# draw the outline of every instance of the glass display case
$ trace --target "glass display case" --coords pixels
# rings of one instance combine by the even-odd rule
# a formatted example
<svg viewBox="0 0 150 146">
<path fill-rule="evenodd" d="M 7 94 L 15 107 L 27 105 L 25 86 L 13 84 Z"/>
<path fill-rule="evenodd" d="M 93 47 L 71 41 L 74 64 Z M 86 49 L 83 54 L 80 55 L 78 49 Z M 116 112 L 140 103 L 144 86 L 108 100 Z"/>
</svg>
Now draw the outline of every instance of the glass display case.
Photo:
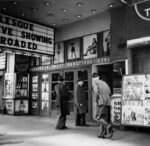
<svg viewBox="0 0 150 146">
<path fill-rule="evenodd" d="M 49 113 L 49 74 L 48 73 L 44 73 L 43 75 L 42 73 L 41 82 L 41 106 L 40 107 L 41 115 L 48 115 Z"/>
<path fill-rule="evenodd" d="M 30 98 L 31 96 L 30 102 L 31 100 L 30 104 L 31 110 L 30 108 L 31 114 L 33 114 L 37 115 L 38 114 L 39 102 L 39 75 L 35 74 L 31 76 L 31 94 Z"/>
</svg>

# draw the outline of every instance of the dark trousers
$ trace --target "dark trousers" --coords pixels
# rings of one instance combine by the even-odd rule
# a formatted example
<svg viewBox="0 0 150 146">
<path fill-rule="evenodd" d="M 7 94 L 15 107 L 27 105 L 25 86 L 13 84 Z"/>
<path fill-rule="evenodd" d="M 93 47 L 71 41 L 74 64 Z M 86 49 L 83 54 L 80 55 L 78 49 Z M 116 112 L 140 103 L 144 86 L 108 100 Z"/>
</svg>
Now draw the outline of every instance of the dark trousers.
<svg viewBox="0 0 150 146">
<path fill-rule="evenodd" d="M 86 125 L 85 117 L 85 113 L 79 113 L 79 110 L 77 108 L 76 119 L 75 123 L 76 121 L 75 125 L 78 126 L 82 126 Z"/>
<path fill-rule="evenodd" d="M 59 114 L 57 118 L 56 129 L 63 129 L 66 125 L 66 115 L 64 114 L 59 113 Z"/>
</svg>

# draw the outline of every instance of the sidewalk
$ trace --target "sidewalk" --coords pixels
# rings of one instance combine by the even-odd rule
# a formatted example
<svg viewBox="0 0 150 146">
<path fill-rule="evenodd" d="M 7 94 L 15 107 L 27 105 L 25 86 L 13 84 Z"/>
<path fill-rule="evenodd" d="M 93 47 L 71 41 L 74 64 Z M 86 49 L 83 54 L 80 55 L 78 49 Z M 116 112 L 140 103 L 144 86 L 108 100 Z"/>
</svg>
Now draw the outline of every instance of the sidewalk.
<svg viewBox="0 0 150 146">
<path fill-rule="evenodd" d="M 56 120 L 57 119 L 41 117 L 29 116 L 18 116 L 0 115 L 0 145 L 9 146 L 150 146 L 150 136 L 148 133 L 144 133 L 129 131 L 116 131 L 112 139 L 103 139 L 97 138 L 96 134 L 97 132 L 97 127 L 78 127 L 74 126 L 74 121 L 68 120 L 67 119 L 67 123 L 68 129 L 64 130 L 55 130 L 54 128 Z"/>
</svg>

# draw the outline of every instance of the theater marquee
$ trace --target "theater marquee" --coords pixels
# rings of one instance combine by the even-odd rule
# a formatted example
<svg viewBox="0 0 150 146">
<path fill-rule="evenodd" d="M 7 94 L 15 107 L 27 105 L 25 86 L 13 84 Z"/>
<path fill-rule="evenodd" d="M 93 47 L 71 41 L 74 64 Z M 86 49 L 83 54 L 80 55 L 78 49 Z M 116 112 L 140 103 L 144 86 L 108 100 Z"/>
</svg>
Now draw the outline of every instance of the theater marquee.
<svg viewBox="0 0 150 146">
<path fill-rule="evenodd" d="M 54 55 L 54 29 L 26 21 L 12 17 L 7 16 L 2 14 L 0 14 L 0 45 L 1 47 L 10 48 L 15 51 L 18 50 L 32 53 L 36 53 L 48 55 Z"/>
</svg>

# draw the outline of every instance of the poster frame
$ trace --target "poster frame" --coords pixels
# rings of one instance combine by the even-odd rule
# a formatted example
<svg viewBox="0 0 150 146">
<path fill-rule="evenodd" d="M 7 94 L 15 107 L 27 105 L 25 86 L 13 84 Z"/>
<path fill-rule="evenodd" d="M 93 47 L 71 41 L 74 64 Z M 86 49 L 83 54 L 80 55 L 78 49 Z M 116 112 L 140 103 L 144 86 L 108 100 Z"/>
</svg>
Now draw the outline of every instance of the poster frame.
<svg viewBox="0 0 150 146">
<path fill-rule="evenodd" d="M 146 73 L 145 74 L 139 73 L 139 74 L 127 74 L 127 75 L 123 75 L 123 77 L 122 77 L 122 88 L 121 91 L 122 91 L 121 96 L 122 96 L 122 98 L 121 98 L 121 118 L 120 121 L 121 123 L 120 124 L 121 124 L 121 126 L 124 126 L 124 127 L 145 127 L 145 128 L 150 128 L 150 126 L 148 126 L 144 124 L 143 125 L 138 125 L 138 124 L 126 124 L 122 122 L 123 119 L 122 119 L 123 110 L 122 110 L 123 109 L 123 84 L 124 84 L 124 77 L 126 77 L 126 76 L 138 76 L 138 75 L 144 75 L 144 76 L 148 74 L 148 75 L 150 75 L 150 73 L 148 73 L 146 74 Z M 145 123 L 145 116 L 144 116 L 144 123 Z M 145 109 L 147 106 L 145 106 Z M 145 89 L 145 88 L 144 89 Z M 145 90 L 144 90 L 145 91 Z M 144 113 L 145 114 L 145 113 Z"/>
</svg>

